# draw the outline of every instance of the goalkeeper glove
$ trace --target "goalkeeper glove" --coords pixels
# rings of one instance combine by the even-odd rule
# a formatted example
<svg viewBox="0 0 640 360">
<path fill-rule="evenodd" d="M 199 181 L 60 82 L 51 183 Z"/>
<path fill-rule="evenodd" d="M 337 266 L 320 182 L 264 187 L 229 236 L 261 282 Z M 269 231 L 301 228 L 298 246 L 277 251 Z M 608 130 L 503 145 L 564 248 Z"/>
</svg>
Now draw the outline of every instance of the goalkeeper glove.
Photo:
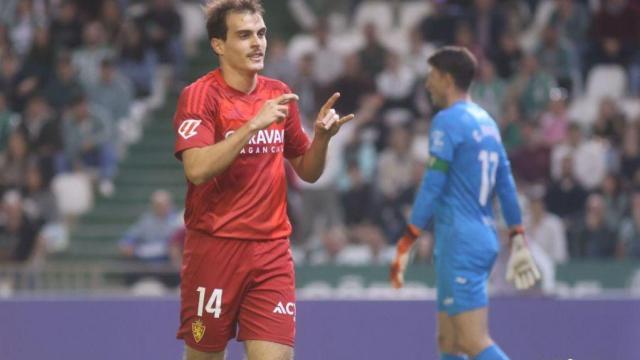
<svg viewBox="0 0 640 360">
<path fill-rule="evenodd" d="M 402 287 L 404 283 L 404 273 L 406 269 L 409 257 L 409 253 L 413 244 L 421 232 L 419 228 L 410 224 L 407 228 L 405 234 L 401 237 L 397 243 L 396 251 L 396 255 L 390 267 L 390 278 L 391 284 L 394 288 L 398 289 Z"/>
<path fill-rule="evenodd" d="M 508 282 L 514 283 L 517 289 L 524 290 L 533 286 L 540 277 L 539 271 L 527 246 L 524 234 L 524 230 L 522 226 L 518 226 L 510 231 L 510 235 L 511 251 L 507 266 L 506 278 Z"/>
</svg>

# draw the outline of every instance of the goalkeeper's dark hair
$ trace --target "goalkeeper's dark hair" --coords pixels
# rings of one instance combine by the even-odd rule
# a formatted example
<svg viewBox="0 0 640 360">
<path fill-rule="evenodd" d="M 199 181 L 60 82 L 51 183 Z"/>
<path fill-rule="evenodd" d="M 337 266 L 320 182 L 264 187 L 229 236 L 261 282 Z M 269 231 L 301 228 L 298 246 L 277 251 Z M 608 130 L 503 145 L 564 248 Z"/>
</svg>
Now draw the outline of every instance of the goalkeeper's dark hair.
<svg viewBox="0 0 640 360">
<path fill-rule="evenodd" d="M 452 46 L 446 46 L 437 51 L 428 60 L 429 65 L 441 72 L 446 73 L 451 75 L 457 88 L 463 91 L 468 91 L 475 76 L 477 68 L 477 61 L 472 53 L 464 47 Z"/>
<path fill-rule="evenodd" d="M 264 10 L 260 0 L 209 0 L 204 8 L 206 15 L 206 27 L 209 40 L 214 38 L 226 40 L 228 28 L 226 21 L 227 15 L 232 12 L 249 12 L 253 14 L 257 13 L 263 16 Z"/>
</svg>

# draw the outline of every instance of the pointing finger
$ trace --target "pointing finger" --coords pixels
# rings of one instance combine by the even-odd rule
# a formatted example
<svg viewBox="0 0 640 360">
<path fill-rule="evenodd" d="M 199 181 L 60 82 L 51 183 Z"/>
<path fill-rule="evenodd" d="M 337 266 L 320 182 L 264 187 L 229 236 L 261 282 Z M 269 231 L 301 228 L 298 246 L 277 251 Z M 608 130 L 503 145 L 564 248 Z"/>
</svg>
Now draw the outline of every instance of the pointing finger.
<svg viewBox="0 0 640 360">
<path fill-rule="evenodd" d="M 285 104 L 293 100 L 298 101 L 299 99 L 298 95 L 291 93 L 287 93 L 289 94 L 283 94 L 276 98 L 275 101 L 279 104 Z"/>
<path fill-rule="evenodd" d="M 323 114 L 333 107 L 333 106 L 337 100 L 340 96 L 340 92 L 336 92 L 328 99 L 322 107 L 321 110 L 321 114 Z"/>
</svg>

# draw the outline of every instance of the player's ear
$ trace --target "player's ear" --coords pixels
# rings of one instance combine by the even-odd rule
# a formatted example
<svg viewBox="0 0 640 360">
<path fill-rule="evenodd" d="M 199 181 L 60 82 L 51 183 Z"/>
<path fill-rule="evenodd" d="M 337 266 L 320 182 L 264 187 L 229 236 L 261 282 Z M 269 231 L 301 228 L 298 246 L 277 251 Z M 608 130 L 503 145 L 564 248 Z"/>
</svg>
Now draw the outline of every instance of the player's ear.
<svg viewBox="0 0 640 360">
<path fill-rule="evenodd" d="M 215 38 L 211 38 L 210 43 L 210 45 L 214 52 L 218 55 L 223 55 L 224 53 L 224 41 L 221 39 Z"/>
</svg>

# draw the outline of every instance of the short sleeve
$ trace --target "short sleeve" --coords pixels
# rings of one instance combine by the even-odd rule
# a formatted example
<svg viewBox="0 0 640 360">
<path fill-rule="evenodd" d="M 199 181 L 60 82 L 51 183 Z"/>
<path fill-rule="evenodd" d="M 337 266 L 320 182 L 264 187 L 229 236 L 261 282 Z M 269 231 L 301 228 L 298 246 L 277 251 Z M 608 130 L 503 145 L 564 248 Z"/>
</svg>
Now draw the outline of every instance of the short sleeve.
<svg viewBox="0 0 640 360">
<path fill-rule="evenodd" d="M 455 151 L 457 134 L 452 119 L 444 113 L 440 111 L 434 118 L 431 128 L 429 138 L 429 150 L 430 156 L 449 162 L 453 161 Z"/>
<path fill-rule="evenodd" d="M 285 124 L 285 133 L 284 156 L 287 158 L 295 158 L 304 154 L 310 146 L 310 141 L 303 129 L 301 123 L 299 111 L 299 107 L 297 101 L 292 101 L 290 104 L 289 114 Z M 287 87 L 286 92 L 291 92 Z"/>
<path fill-rule="evenodd" d="M 184 150 L 212 145 L 215 141 L 215 130 L 213 120 L 213 113 L 211 104 L 207 104 L 207 88 L 196 83 L 184 89 L 180 96 L 173 121 L 175 136 L 175 142 L 174 155 L 181 160 L 181 154 Z"/>
</svg>

